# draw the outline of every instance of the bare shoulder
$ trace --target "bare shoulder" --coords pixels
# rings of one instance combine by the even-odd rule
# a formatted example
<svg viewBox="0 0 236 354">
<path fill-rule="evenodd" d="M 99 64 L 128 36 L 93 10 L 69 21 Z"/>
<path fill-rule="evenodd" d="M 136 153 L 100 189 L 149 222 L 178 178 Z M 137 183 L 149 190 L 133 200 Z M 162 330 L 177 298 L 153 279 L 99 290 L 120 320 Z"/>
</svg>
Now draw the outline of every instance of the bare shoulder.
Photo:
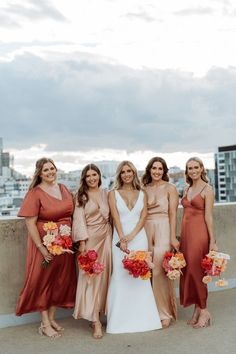
<svg viewBox="0 0 236 354">
<path fill-rule="evenodd" d="M 108 199 L 114 199 L 115 195 L 115 191 L 114 190 L 110 190 L 109 192 L 108 190 Z"/>
<path fill-rule="evenodd" d="M 207 184 L 204 189 L 204 193 L 206 196 L 210 196 L 214 195 L 214 193 L 213 189 L 211 185 Z"/>
<path fill-rule="evenodd" d="M 169 193 L 173 193 L 177 192 L 176 186 L 173 184 L 169 182 L 166 183 L 166 188 Z"/>
</svg>

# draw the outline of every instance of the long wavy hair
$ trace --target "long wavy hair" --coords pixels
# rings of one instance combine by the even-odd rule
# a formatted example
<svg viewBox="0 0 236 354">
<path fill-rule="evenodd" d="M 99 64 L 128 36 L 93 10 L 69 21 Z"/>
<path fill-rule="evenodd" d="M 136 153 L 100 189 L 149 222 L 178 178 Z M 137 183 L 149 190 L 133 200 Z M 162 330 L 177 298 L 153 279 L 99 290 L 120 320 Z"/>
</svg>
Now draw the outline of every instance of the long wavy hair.
<svg viewBox="0 0 236 354">
<path fill-rule="evenodd" d="M 57 172 L 57 168 L 53 160 L 49 158 L 43 157 L 36 161 L 35 171 L 30 184 L 29 189 L 30 190 L 32 189 L 41 183 L 42 180 L 41 175 L 40 177 L 44 164 L 45 164 L 50 162 L 55 168 Z"/>
<path fill-rule="evenodd" d="M 123 182 L 121 178 L 121 174 L 123 167 L 127 165 L 133 171 L 134 175 L 133 182 L 132 180 L 132 185 L 134 189 L 139 190 L 141 189 L 141 186 L 140 181 L 138 177 L 137 170 L 133 163 L 129 161 L 125 160 L 126 161 L 122 161 L 118 166 L 116 172 L 115 180 L 113 185 L 113 189 L 117 190 L 122 188 L 123 184 Z"/>
<path fill-rule="evenodd" d="M 81 173 L 80 181 L 78 190 L 76 194 L 76 199 L 79 206 L 85 207 L 85 206 L 89 199 L 88 192 L 89 188 L 86 182 L 86 176 L 88 171 L 91 170 L 95 171 L 99 176 L 99 180 L 98 185 L 100 187 L 102 183 L 101 174 L 101 173 L 98 167 L 94 164 L 87 164 L 83 169 Z"/>
<path fill-rule="evenodd" d="M 162 165 L 163 169 L 163 173 L 162 180 L 166 181 L 167 182 L 169 181 L 168 170 L 168 168 L 166 162 L 163 158 L 159 157 L 155 157 L 151 158 L 146 167 L 144 173 L 142 177 L 142 184 L 145 186 L 152 182 L 151 172 L 151 168 L 152 168 L 154 163 L 156 162 L 160 162 Z"/>
<path fill-rule="evenodd" d="M 187 166 L 190 161 L 194 161 L 198 163 L 202 169 L 201 178 L 204 182 L 208 183 L 209 182 L 208 180 L 206 171 L 203 163 L 201 159 L 197 157 L 192 157 L 188 159 L 186 163 L 185 170 L 186 181 L 191 187 L 193 183 L 193 182 L 191 178 L 188 175 L 188 168 Z"/>
</svg>

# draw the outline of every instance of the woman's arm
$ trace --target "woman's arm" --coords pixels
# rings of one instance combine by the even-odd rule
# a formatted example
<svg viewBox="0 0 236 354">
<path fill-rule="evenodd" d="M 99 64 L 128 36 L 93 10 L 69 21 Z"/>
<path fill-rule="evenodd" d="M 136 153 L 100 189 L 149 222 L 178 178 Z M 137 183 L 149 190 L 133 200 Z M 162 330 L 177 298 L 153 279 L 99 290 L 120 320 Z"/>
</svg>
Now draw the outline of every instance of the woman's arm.
<svg viewBox="0 0 236 354">
<path fill-rule="evenodd" d="M 179 202 L 179 198 L 178 193 L 175 186 L 171 184 L 169 184 L 168 189 L 168 195 L 169 205 L 168 212 L 169 216 L 170 232 L 170 239 L 171 245 L 174 249 L 178 251 L 179 250 L 179 246 L 180 244 L 176 237 L 176 229 L 177 211 Z"/>
<path fill-rule="evenodd" d="M 213 250 L 216 251 L 218 250 L 214 236 L 213 229 L 213 216 L 214 198 L 214 194 L 212 188 L 209 186 L 207 186 L 205 193 L 205 220 L 207 227 L 210 240 L 209 246 L 209 250 Z"/>
<path fill-rule="evenodd" d="M 118 235 L 120 239 L 120 246 L 121 250 L 125 252 L 127 249 L 127 245 L 125 239 L 125 237 L 120 219 L 120 216 L 116 206 L 115 192 L 114 191 L 110 191 L 108 195 L 108 201 L 112 218 L 113 219 L 113 223 L 117 231 Z"/>
<path fill-rule="evenodd" d="M 38 230 L 37 226 L 36 222 L 37 223 L 38 216 L 35 216 L 31 217 L 26 217 L 25 220 L 29 235 L 35 244 L 36 246 L 43 256 L 45 260 L 45 261 L 49 262 L 53 259 L 53 255 L 50 254 L 47 249 L 42 243 Z"/>
<path fill-rule="evenodd" d="M 140 214 L 140 218 L 134 229 L 127 235 L 126 234 L 125 238 L 127 241 L 128 242 L 132 241 L 139 232 L 144 226 L 146 220 L 147 214 L 147 196 L 145 191 L 144 193 L 144 197 L 143 202 L 144 200 L 144 205 L 142 210 Z M 141 194 L 141 191 L 140 192 Z"/>
<path fill-rule="evenodd" d="M 86 252 L 86 242 L 89 237 L 85 215 L 84 207 L 75 206 L 73 217 L 72 230 L 72 238 L 74 242 L 79 242 L 79 252 L 82 253 Z"/>
</svg>

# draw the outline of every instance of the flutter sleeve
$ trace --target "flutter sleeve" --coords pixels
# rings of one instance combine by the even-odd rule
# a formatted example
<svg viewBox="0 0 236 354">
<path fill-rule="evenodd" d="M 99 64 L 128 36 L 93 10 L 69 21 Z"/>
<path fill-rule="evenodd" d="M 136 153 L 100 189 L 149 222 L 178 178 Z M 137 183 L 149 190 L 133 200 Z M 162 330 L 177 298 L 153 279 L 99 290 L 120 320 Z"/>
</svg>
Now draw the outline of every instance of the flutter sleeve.
<svg viewBox="0 0 236 354">
<path fill-rule="evenodd" d="M 35 189 L 32 189 L 27 192 L 23 201 L 20 209 L 17 215 L 17 216 L 22 217 L 30 217 L 37 216 L 39 215 L 40 205 L 40 199 L 38 194 Z"/>
<path fill-rule="evenodd" d="M 75 206 L 74 214 L 73 214 L 72 233 L 72 238 L 74 242 L 85 240 L 86 240 L 90 237 L 89 236 L 87 229 L 85 214 L 84 209 L 85 208 L 81 207 Z"/>
</svg>

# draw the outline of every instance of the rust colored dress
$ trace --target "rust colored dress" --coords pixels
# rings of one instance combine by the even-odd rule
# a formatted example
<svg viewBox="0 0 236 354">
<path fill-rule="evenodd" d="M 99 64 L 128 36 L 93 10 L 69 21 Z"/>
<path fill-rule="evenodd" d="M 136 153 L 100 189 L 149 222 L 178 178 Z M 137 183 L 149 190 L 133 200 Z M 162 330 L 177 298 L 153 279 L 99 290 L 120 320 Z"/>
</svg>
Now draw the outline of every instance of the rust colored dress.
<svg viewBox="0 0 236 354">
<path fill-rule="evenodd" d="M 76 206 L 74 212 L 72 233 L 72 237 L 75 242 L 83 240 L 86 240 L 86 250 L 95 250 L 98 254 L 98 261 L 104 265 L 105 267 L 104 271 L 100 274 L 91 278 L 88 277 L 83 271 L 79 270 L 75 307 L 73 315 L 75 319 L 82 318 L 94 322 L 99 320 L 99 313 L 106 313 L 106 306 L 108 289 L 112 268 L 111 255 L 112 229 L 110 222 L 110 213 L 108 204 L 107 193 L 105 190 L 101 190 L 101 203 L 99 206 L 97 202 L 90 198 L 84 208 Z"/>
<path fill-rule="evenodd" d="M 168 195 L 166 189 L 166 184 L 163 184 L 158 187 L 146 185 L 145 189 L 148 199 L 147 206 L 148 210 L 148 214 L 145 225 L 145 230 L 148 236 L 149 250 L 153 252 L 153 261 L 155 266 L 153 270 L 152 285 L 155 298 L 160 317 L 161 320 L 170 319 L 176 319 L 177 315 L 177 311 L 176 298 L 173 283 L 166 275 L 162 265 L 163 258 L 166 251 L 170 251 L 171 247 L 170 240 L 170 227 L 168 209 L 169 208 Z"/>
<path fill-rule="evenodd" d="M 36 246 L 30 236 L 28 238 L 27 253 L 25 283 L 16 307 L 16 315 L 20 316 L 25 313 L 47 310 L 51 306 L 66 308 L 73 308 L 75 299 L 76 281 L 76 270 L 74 256 L 73 254 L 65 253 L 59 256 L 55 256 L 46 269 L 42 267 L 43 256 Z M 49 221 L 57 222 L 58 228 L 61 224 L 71 226 L 71 218 L 74 208 L 71 194 L 64 185 L 59 185 L 61 191 L 62 201 L 50 195 L 38 186 L 27 192 L 20 210 L 17 216 L 24 217 L 29 217 L 38 216 L 37 226 L 41 239 L 45 234 L 43 228 L 43 224 Z"/>
<path fill-rule="evenodd" d="M 199 192 L 190 202 L 185 195 L 182 201 L 183 208 L 184 208 L 181 231 L 181 241 L 180 248 L 184 255 L 187 265 L 186 267 L 182 269 L 183 275 L 180 279 L 180 302 L 184 307 L 197 304 L 202 309 L 206 308 L 207 294 L 207 286 L 202 281 L 203 276 L 205 275 L 203 270 L 201 267 L 201 261 L 208 252 L 209 250 L 209 238 L 207 226 L 205 220 L 205 201 Z"/>
</svg>

